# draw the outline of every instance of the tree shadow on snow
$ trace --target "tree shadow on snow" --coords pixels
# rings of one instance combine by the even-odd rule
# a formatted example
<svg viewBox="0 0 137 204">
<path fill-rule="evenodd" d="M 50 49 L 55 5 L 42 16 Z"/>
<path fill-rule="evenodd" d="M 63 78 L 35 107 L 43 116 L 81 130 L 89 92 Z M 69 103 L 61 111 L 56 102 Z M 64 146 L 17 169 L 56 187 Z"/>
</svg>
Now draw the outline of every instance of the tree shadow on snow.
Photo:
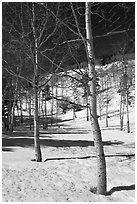
<svg viewBox="0 0 137 204">
<path fill-rule="evenodd" d="M 47 158 L 43 161 L 45 162 L 55 160 L 69 160 L 73 159 L 71 160 L 76 159 L 85 159 L 96 158 L 96 155 L 89 155 L 87 156 L 82 156 L 68 157 L 59 157 Z M 136 155 L 134 154 L 119 154 L 115 155 L 105 155 L 105 157 L 128 157 L 126 158 L 130 159 Z"/>
<path fill-rule="evenodd" d="M 94 158 L 97 156 L 92 155 L 94 156 L 88 156 L 80 157 L 82 156 L 78 157 L 65 157 L 51 158 L 47 158 L 43 161 L 45 162 L 55 160 L 65 160 L 78 159 L 88 159 L 92 157 Z"/>
<path fill-rule="evenodd" d="M 41 146 L 45 146 L 58 147 L 69 147 L 74 146 L 83 147 L 94 146 L 94 141 L 82 140 L 69 140 L 61 139 L 63 140 L 55 139 L 51 139 L 47 137 L 43 137 L 45 138 L 41 138 L 40 141 Z M 11 137 L 7 138 L 2 138 L 2 147 L 9 147 L 16 146 L 25 147 L 34 146 L 34 140 L 33 138 L 17 137 Z M 103 145 L 120 145 L 124 143 L 120 141 L 119 141 L 105 141 L 104 140 Z"/>
<path fill-rule="evenodd" d="M 14 151 L 13 148 L 2 147 L 2 151 L 13 152 Z"/>
<path fill-rule="evenodd" d="M 114 187 L 109 191 L 108 191 L 106 195 L 108 196 L 113 194 L 113 193 L 117 191 L 130 190 L 135 190 L 135 184 L 128 186 L 120 186 Z"/>
</svg>

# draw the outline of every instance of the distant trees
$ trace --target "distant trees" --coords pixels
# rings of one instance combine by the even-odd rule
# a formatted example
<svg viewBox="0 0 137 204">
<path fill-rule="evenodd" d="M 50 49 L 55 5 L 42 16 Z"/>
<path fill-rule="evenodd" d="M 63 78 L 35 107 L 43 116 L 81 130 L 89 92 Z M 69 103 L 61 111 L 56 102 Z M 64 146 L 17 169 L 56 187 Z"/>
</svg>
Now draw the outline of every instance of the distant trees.
<svg viewBox="0 0 137 204">
<path fill-rule="evenodd" d="M 106 71 L 106 96 L 105 100 L 106 108 L 106 127 L 110 126 L 108 124 L 109 114 L 108 116 L 109 110 L 109 104 L 112 98 L 112 96 L 109 90 L 110 88 L 109 84 L 108 84 L 110 80 L 109 77 L 109 75 Z"/>
<path fill-rule="evenodd" d="M 33 93 L 32 93 L 34 100 L 34 145 L 36 161 L 42 161 L 42 157 L 40 148 L 39 135 L 39 115 L 38 111 L 39 97 L 38 98 L 39 92 L 39 88 L 43 88 L 42 85 L 39 87 L 39 83 L 41 80 L 41 74 L 44 73 L 43 63 L 44 59 L 40 53 L 45 42 L 45 45 L 49 39 L 55 32 L 57 28 L 57 22 L 55 18 L 41 5 L 34 2 L 32 3 L 23 2 L 19 3 L 3 3 L 3 14 L 4 18 L 3 23 L 3 32 L 7 34 L 8 32 L 8 37 L 3 44 L 6 51 L 10 56 L 12 51 L 9 51 L 9 49 L 6 49 L 7 45 L 13 49 L 20 51 L 23 62 L 22 71 L 19 78 L 23 79 L 31 84 L 33 88 Z M 15 76 L 18 74 L 13 71 L 13 67 L 10 60 L 7 59 L 7 54 L 3 54 L 3 66 L 6 71 Z M 46 61 L 45 62 L 49 67 L 53 64 Z M 48 24 L 49 17 L 50 18 L 50 24 Z M 51 23 L 53 21 L 55 23 Z M 48 30 L 46 29 L 48 26 Z"/>
<path fill-rule="evenodd" d="M 4 46 L 3 44 L 3 57 L 4 55 L 3 61 L 3 65 L 5 68 L 5 70 L 3 70 L 3 77 L 2 75 L 3 81 L 3 88 L 2 92 L 3 96 L 3 109 L 5 105 L 6 106 L 8 107 L 8 112 L 6 117 L 4 120 L 4 122 L 6 118 L 6 129 L 12 131 L 13 131 L 13 129 L 16 124 L 15 112 L 15 108 L 19 109 L 18 102 L 20 100 L 21 96 L 20 91 L 21 93 L 21 85 L 19 81 L 20 76 L 22 69 L 22 59 L 20 51 L 13 48 L 15 47 L 7 45 Z M 12 70 L 10 70 L 10 68 L 12 65 Z"/>
<path fill-rule="evenodd" d="M 3 125 L 6 130 L 10 130 L 12 131 L 13 124 L 11 122 L 11 114 L 13 113 L 12 111 L 13 103 L 14 93 L 14 89 L 12 83 L 12 79 L 8 78 L 3 78 L 2 81 L 3 81 L 2 84 L 2 95 L 3 93 L 2 100 L 2 105 Z"/>
<path fill-rule="evenodd" d="M 117 91 L 119 92 L 121 97 L 120 106 L 120 129 L 123 130 L 124 113 L 125 109 L 124 108 L 126 104 L 126 108 L 127 122 L 127 130 L 128 134 L 130 132 L 129 119 L 129 107 L 130 103 L 131 103 L 129 99 L 130 99 L 130 95 L 128 94 L 130 94 L 129 90 L 130 86 L 128 82 L 129 80 L 127 73 L 124 73 L 122 77 L 121 76 L 120 89 Z"/>
<path fill-rule="evenodd" d="M 65 57 L 66 51 L 65 52 L 66 47 L 59 45 L 62 40 L 62 33 L 63 26 L 61 21 L 59 21 L 59 15 L 63 15 L 59 12 L 60 10 L 60 3 L 50 3 L 20 2 L 16 3 L 3 3 L 3 33 L 5 34 L 3 40 L 3 48 L 5 51 L 3 55 L 3 67 L 9 74 L 22 80 L 26 81 L 30 83 L 33 89 L 32 94 L 34 102 L 33 112 L 34 120 L 34 141 L 35 157 L 38 162 L 42 161 L 42 157 L 40 148 L 39 133 L 39 92 L 46 83 L 45 81 L 43 84 L 40 83 L 43 78 L 42 74 L 46 75 L 53 74 L 54 71 L 55 75 L 61 67 L 61 64 Z M 14 50 L 21 53 L 22 65 L 22 69 L 19 77 L 16 71 L 17 63 L 15 63 L 17 58 L 14 53 L 14 60 L 11 56 L 13 51 Z M 30 119 L 31 117 L 31 110 L 29 107 Z"/>
<path fill-rule="evenodd" d="M 129 105 L 131 104 L 130 97 L 130 87 L 132 84 L 132 80 L 133 74 L 129 74 L 131 73 L 132 66 L 131 68 L 129 64 L 126 56 L 126 52 L 129 47 L 129 43 L 128 38 L 124 38 L 124 40 L 120 43 L 117 46 L 119 57 L 120 62 L 121 60 L 121 75 L 120 80 L 118 93 L 120 93 L 120 129 L 123 130 L 124 121 L 125 107 L 126 105 L 126 109 L 127 129 L 128 134 L 130 132 L 129 117 Z"/>
<path fill-rule="evenodd" d="M 90 118 L 89 117 L 89 92 L 90 94 L 89 85 L 88 83 L 89 79 L 88 70 L 86 70 L 82 77 L 82 84 L 84 91 L 84 95 L 83 96 L 86 100 L 86 107 L 87 105 L 86 110 L 87 115 L 85 116 L 87 116 L 87 120 L 88 122 Z"/>
</svg>

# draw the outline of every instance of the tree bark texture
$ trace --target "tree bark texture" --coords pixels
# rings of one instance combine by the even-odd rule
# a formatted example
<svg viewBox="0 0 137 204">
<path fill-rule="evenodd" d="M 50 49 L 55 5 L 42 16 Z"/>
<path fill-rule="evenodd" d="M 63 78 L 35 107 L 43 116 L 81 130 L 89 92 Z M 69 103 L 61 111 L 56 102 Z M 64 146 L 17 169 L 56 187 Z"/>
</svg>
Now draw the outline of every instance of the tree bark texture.
<svg viewBox="0 0 137 204">
<path fill-rule="evenodd" d="M 35 157 L 37 162 L 41 162 L 42 161 L 42 157 L 40 145 L 39 134 L 39 124 L 38 107 L 38 85 L 39 75 L 38 70 L 39 72 L 38 67 L 38 49 L 37 51 L 38 47 L 37 38 L 35 28 L 35 8 L 34 4 L 36 3 L 33 3 L 32 6 L 32 26 L 34 39 L 35 43 L 34 48 L 34 141 Z"/>
<path fill-rule="evenodd" d="M 86 2 L 86 10 L 85 15 L 86 25 L 86 29 L 87 49 L 87 55 L 88 61 L 89 75 L 90 81 L 89 79 L 90 95 L 89 100 L 90 108 L 90 112 L 92 116 L 92 128 L 94 139 L 94 145 L 96 150 L 97 164 L 97 192 L 95 193 L 105 195 L 106 193 L 107 184 L 106 179 L 106 163 L 104 153 L 103 144 L 101 135 L 101 131 L 99 125 L 97 117 L 97 113 L 96 90 L 96 81 L 95 62 L 94 56 L 93 43 L 92 28 L 91 19 L 90 2 Z"/>
</svg>

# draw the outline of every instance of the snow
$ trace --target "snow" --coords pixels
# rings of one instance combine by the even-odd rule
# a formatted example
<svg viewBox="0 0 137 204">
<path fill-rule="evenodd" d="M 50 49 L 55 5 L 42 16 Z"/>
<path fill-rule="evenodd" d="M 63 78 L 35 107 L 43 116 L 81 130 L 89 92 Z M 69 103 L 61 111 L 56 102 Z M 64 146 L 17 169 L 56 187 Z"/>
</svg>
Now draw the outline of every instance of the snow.
<svg viewBox="0 0 137 204">
<path fill-rule="evenodd" d="M 119 118 L 118 114 L 113 114 L 113 116 L 109 118 L 109 127 L 105 128 L 105 117 L 99 122 L 101 128 L 107 167 L 107 188 L 108 196 L 96 195 L 89 190 L 96 187 L 96 163 L 95 150 L 93 144 L 93 137 L 89 122 L 86 121 L 86 110 L 76 112 L 77 117 L 75 121 L 72 120 L 73 116 L 71 110 L 66 114 L 59 116 L 64 120 L 69 120 L 60 123 L 60 128 L 55 127 L 51 128 L 47 131 L 41 129 L 40 132 L 41 146 L 43 161 L 39 163 L 31 160 L 34 160 L 33 136 L 32 132 L 21 132 L 19 128 L 14 133 L 10 135 L 5 132 L 3 135 L 2 170 L 2 201 L 5 202 L 135 202 L 135 124 L 134 120 L 135 113 L 133 105 L 130 109 L 130 123 L 131 133 L 126 133 L 126 125 L 124 127 L 124 131 L 120 131 Z M 118 103 L 112 102 L 113 111 L 118 109 Z M 118 97 L 116 95 L 114 100 L 117 101 Z M 125 120 L 124 124 L 126 124 L 126 115 L 125 116 Z"/>
</svg>

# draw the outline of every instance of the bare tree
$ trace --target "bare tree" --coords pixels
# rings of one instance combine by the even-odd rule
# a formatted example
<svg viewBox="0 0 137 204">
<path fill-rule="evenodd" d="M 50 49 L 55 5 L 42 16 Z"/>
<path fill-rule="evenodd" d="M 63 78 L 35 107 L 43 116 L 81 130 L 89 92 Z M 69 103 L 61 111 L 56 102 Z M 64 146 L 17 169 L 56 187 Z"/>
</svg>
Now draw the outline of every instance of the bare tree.
<svg viewBox="0 0 137 204">
<path fill-rule="evenodd" d="M 35 157 L 38 162 L 42 161 L 42 158 L 39 137 L 39 113 L 38 109 L 39 99 L 38 94 L 43 85 L 39 83 L 41 81 L 42 75 L 45 71 L 45 67 L 42 65 L 46 63 L 46 67 L 52 67 L 53 59 L 49 60 L 43 60 L 42 55 L 42 51 L 45 52 L 50 50 L 52 52 L 56 46 L 51 43 L 50 49 L 47 45 L 48 40 L 54 35 L 57 30 L 58 26 L 57 19 L 48 11 L 46 7 L 43 8 L 43 5 L 34 2 L 30 3 L 20 2 L 22 3 L 4 3 L 4 14 L 5 16 L 3 26 L 5 32 L 6 29 L 6 33 L 9 33 L 8 43 L 6 42 L 5 44 L 9 44 L 15 47 L 16 49 L 21 50 L 24 61 L 23 60 L 24 65 L 20 78 L 21 79 L 28 82 L 32 85 L 33 89 L 34 107 L 34 141 Z M 9 74 L 17 76 L 16 72 L 12 68 L 12 66 L 3 66 Z M 56 9 L 58 14 L 58 4 L 54 4 Z M 10 22 L 9 20 L 9 16 L 12 15 Z M 53 53 L 49 56 L 55 55 Z M 44 81 L 44 86 L 46 83 Z M 4 57 L 5 58 L 6 54 Z"/>
<path fill-rule="evenodd" d="M 92 120 L 92 124 L 94 139 L 94 144 L 96 149 L 97 163 L 97 181 L 98 179 L 97 186 L 97 194 L 101 194 L 105 195 L 106 193 L 107 184 L 106 179 L 106 163 L 104 154 L 103 145 L 102 141 L 101 132 L 98 121 L 97 116 L 97 111 L 96 106 L 97 108 L 96 99 L 96 81 L 95 62 L 94 52 L 93 43 L 92 26 L 91 13 L 91 9 L 90 11 L 91 5 L 91 3 L 90 2 L 86 2 L 85 13 L 86 32 L 87 46 L 87 53 L 89 72 L 89 76 L 91 80 L 89 82 L 90 92 L 90 96 L 89 101 L 91 113 Z"/>
<path fill-rule="evenodd" d="M 38 89 L 39 77 L 38 60 L 38 38 L 36 34 L 36 29 L 35 25 L 36 23 L 35 14 L 36 16 L 35 11 L 35 3 L 32 3 L 32 26 L 34 41 L 34 81 L 33 85 L 34 93 L 34 143 L 35 153 L 35 157 L 37 162 L 41 162 L 42 161 L 42 157 L 41 153 L 39 137 L 39 123 L 38 106 Z"/>
</svg>

